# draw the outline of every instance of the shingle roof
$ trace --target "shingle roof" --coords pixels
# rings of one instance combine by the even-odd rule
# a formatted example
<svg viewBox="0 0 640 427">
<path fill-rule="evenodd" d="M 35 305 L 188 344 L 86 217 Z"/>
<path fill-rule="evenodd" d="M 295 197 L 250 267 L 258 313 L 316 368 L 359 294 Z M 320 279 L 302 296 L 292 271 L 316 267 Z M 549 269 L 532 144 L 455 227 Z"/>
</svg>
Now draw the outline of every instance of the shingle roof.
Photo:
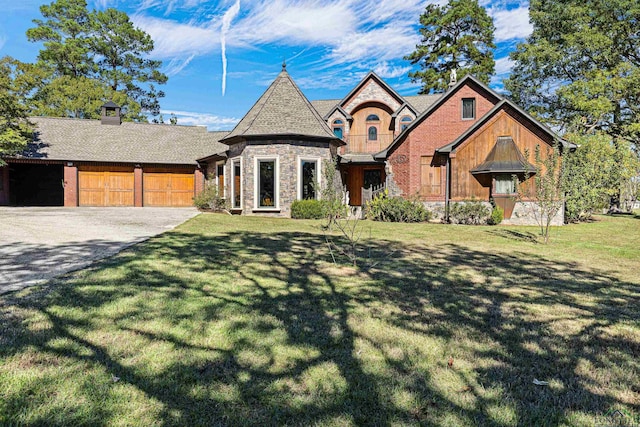
<svg viewBox="0 0 640 427">
<path fill-rule="evenodd" d="M 320 115 L 298 88 L 284 68 L 274 81 L 228 136 L 224 138 L 221 142 L 232 143 L 251 136 L 292 135 L 338 140 Z"/>
<path fill-rule="evenodd" d="M 30 119 L 36 126 L 34 142 L 29 145 L 25 152 L 16 157 L 22 158 L 73 161 L 120 162 L 176 164 L 196 164 L 196 159 L 227 150 L 228 146 L 218 142 L 229 132 L 208 132 L 205 127 L 138 123 L 125 122 L 120 125 L 102 125 L 100 120 L 91 120 L 44 117 L 35 117 Z"/>
<path fill-rule="evenodd" d="M 312 105 L 320 115 L 320 116 L 324 117 L 332 111 L 338 104 L 341 101 L 337 99 L 330 99 L 328 100 L 319 100 L 309 101 Z"/>
<path fill-rule="evenodd" d="M 444 94 L 430 94 L 428 95 L 418 95 L 406 96 L 404 97 L 407 102 L 413 106 L 416 111 L 420 114 L 426 110 Z"/>
</svg>

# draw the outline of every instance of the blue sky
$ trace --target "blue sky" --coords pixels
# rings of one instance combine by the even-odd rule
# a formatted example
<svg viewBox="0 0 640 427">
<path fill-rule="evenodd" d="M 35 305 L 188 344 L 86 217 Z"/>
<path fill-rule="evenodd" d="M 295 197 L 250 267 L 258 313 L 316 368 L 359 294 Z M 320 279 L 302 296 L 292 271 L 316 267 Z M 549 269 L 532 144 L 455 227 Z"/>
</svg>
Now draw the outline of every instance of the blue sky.
<svg viewBox="0 0 640 427">
<path fill-rule="evenodd" d="M 420 39 L 418 31 L 419 15 L 429 3 L 445 3 L 437 0 L 417 1 L 403 0 L 227 0 L 218 2 L 198 0 L 88 0 L 89 8 L 103 9 L 113 7 L 127 12 L 135 24 L 149 33 L 156 43 L 152 57 L 163 60 L 163 71 L 169 75 L 169 81 L 163 88 L 167 96 L 160 101 L 165 118 L 173 112 L 179 117 L 179 124 L 207 125 L 211 130 L 230 130 L 248 110 L 280 71 L 282 62 L 286 59 L 288 71 L 310 100 L 341 98 L 369 71 L 374 70 L 402 95 L 416 94 L 420 85 L 411 83 L 406 74 L 412 69 L 410 63 L 401 58 L 413 50 Z M 502 79 L 507 76 L 512 66 L 507 54 L 532 31 L 528 19 L 528 2 L 505 0 L 479 0 L 495 20 L 497 48 L 495 54 L 497 75 L 491 85 L 500 91 Z M 39 6 L 50 2 L 31 0 L 1 0 L 3 12 L 0 16 L 0 56 L 9 55 L 23 61 L 34 62 L 40 48 L 38 44 L 27 42 L 25 31 L 32 26 L 32 19 L 41 18 Z"/>
</svg>

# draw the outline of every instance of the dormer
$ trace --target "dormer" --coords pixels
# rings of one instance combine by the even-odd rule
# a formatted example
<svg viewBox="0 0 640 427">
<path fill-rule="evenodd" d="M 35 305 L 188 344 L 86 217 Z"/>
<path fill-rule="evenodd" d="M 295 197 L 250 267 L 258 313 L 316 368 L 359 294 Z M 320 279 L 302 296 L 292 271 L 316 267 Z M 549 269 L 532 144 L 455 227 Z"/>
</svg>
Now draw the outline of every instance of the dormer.
<svg viewBox="0 0 640 427">
<path fill-rule="evenodd" d="M 119 125 L 122 123 L 121 116 L 121 107 L 116 104 L 112 101 L 110 101 L 105 104 L 101 106 L 101 123 L 104 125 Z"/>
</svg>

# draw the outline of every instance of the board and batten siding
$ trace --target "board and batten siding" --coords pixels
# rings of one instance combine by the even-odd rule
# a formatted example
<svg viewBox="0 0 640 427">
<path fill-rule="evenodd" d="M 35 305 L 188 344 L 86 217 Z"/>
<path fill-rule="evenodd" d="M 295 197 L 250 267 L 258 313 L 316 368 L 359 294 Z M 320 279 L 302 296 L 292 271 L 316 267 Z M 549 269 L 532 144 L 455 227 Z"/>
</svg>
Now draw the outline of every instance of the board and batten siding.
<svg viewBox="0 0 640 427">
<path fill-rule="evenodd" d="M 500 136 L 511 136 L 519 150 L 524 154 L 528 149 L 530 163 L 534 163 L 534 154 L 537 144 L 542 148 L 542 154 L 546 152 L 547 147 L 552 147 L 553 142 L 550 137 L 544 135 L 532 126 L 526 126 L 524 121 L 518 121 L 507 109 L 499 112 L 457 148 L 451 159 L 451 201 L 458 201 L 473 199 L 488 200 L 490 195 L 490 187 L 483 185 L 469 172 L 484 161 Z M 532 181 L 531 179 L 521 185 L 526 186 L 525 191 L 532 190 Z"/>
</svg>

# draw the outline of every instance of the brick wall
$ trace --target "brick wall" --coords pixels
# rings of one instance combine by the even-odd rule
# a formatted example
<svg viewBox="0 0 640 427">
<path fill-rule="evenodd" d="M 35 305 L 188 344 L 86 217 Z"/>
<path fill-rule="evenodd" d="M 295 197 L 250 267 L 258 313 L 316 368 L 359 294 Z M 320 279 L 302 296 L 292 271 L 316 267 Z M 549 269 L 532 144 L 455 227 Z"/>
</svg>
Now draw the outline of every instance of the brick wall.
<svg viewBox="0 0 640 427">
<path fill-rule="evenodd" d="M 435 111 L 414 128 L 402 143 L 392 152 L 387 161 L 388 167 L 395 182 L 405 196 L 413 195 L 419 193 L 421 184 L 420 157 L 434 155 L 435 150 L 453 141 L 490 110 L 495 105 L 490 95 L 469 84 L 461 87 Z M 462 120 L 462 98 L 476 98 L 476 110 L 475 119 L 469 120 Z M 445 186 L 445 167 L 442 166 L 441 185 Z M 438 198 L 428 198 L 428 200 L 438 200 Z"/>
</svg>

